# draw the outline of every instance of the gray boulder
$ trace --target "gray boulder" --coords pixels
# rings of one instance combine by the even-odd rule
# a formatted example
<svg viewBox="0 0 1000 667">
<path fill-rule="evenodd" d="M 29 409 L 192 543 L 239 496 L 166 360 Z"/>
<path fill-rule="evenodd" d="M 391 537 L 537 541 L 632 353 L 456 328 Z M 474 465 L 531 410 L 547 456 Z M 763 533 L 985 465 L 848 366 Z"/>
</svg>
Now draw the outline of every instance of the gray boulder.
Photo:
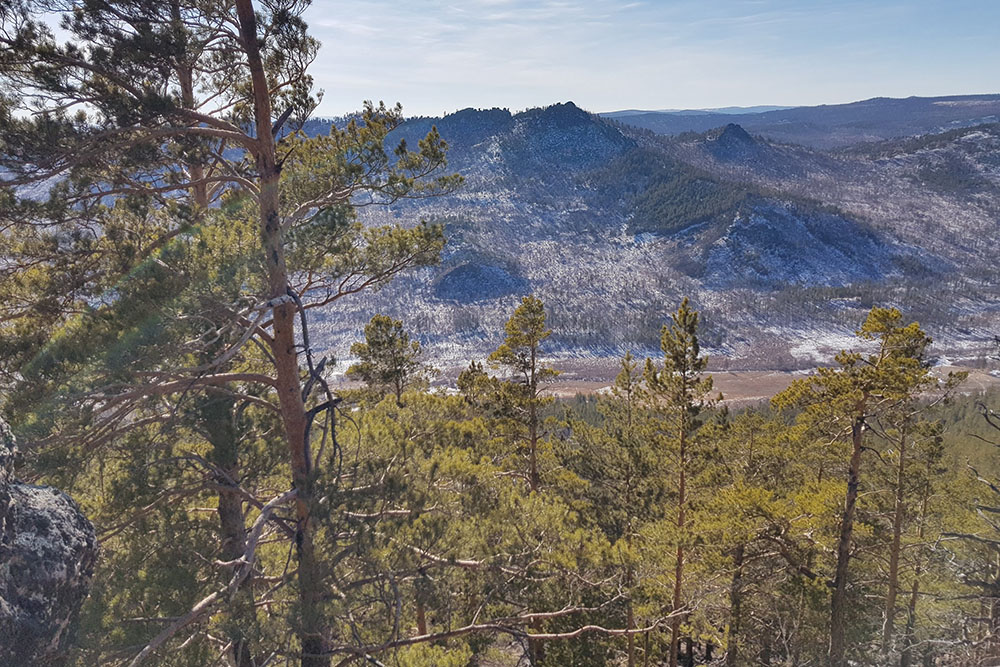
<svg viewBox="0 0 1000 667">
<path fill-rule="evenodd" d="M 31 665 L 46 666 L 62 664 L 82 602 L 87 594 L 97 553 L 97 543 L 94 528 L 70 497 L 57 489 L 21 483 L 14 478 L 13 467 L 17 452 L 13 438 L 6 424 L 0 421 L 0 665 Z"/>
</svg>

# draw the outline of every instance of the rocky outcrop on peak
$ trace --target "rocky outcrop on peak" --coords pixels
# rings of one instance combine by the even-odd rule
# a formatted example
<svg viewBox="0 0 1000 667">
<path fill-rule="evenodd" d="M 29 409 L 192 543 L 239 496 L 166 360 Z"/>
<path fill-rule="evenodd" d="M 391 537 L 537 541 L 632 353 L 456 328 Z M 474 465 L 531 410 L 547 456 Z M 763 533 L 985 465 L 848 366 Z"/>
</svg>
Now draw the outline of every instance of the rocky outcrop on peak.
<svg viewBox="0 0 1000 667">
<path fill-rule="evenodd" d="M 87 594 L 97 553 L 97 543 L 94 528 L 69 496 L 54 488 L 21 483 L 14 476 L 14 463 L 18 453 L 8 426 L 0 420 L 0 665 L 56 666 L 64 663 L 66 650 L 82 603 Z"/>
<path fill-rule="evenodd" d="M 721 129 L 710 141 L 711 150 L 719 159 L 730 157 L 734 154 L 742 154 L 757 148 L 757 143 L 749 133 L 738 124 L 730 123 Z"/>
</svg>

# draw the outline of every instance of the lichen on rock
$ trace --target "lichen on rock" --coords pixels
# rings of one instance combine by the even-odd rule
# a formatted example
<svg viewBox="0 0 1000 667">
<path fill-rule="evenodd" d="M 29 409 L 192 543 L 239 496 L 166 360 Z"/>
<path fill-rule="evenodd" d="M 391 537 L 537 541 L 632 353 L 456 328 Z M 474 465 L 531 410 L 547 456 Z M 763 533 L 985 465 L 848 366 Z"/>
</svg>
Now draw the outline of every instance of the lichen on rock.
<svg viewBox="0 0 1000 667">
<path fill-rule="evenodd" d="M 14 476 L 14 465 L 17 455 L 16 445 L 7 425 L 0 421 L 0 665 L 33 665 L 46 666 L 62 664 L 82 602 L 87 594 L 97 552 L 97 543 L 94 528 L 70 497 L 57 489 L 21 483 Z"/>
</svg>

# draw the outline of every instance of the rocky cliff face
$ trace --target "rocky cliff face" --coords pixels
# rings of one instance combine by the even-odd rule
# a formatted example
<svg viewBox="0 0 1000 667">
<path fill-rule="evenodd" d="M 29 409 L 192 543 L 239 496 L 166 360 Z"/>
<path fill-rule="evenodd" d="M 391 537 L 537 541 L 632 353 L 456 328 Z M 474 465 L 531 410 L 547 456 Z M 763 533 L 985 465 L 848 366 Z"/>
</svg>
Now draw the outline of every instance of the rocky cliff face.
<svg viewBox="0 0 1000 667">
<path fill-rule="evenodd" d="M 13 476 L 13 466 L 16 455 L 15 444 L 7 426 L 0 420 L 0 665 L 62 665 L 77 614 L 87 593 L 97 552 L 97 543 L 94 529 L 71 498 L 57 489 L 20 483 Z"/>
</svg>

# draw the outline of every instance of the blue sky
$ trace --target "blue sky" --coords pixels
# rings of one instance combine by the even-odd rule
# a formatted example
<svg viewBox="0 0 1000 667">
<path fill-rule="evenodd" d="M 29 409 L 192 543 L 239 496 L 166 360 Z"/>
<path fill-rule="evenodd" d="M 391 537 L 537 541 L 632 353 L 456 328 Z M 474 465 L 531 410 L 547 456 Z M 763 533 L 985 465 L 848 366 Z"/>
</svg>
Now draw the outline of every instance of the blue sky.
<svg viewBox="0 0 1000 667">
<path fill-rule="evenodd" d="M 364 99 L 401 102 L 407 115 L 437 115 L 467 107 L 505 107 L 516 110 L 570 100 L 589 110 L 691 108 L 770 104 L 803 105 L 846 102 L 878 96 L 938 95 L 1000 92 L 1000 0 L 538 0 L 315 0 L 306 15 L 312 34 L 324 43 L 312 70 L 318 87 L 326 92 L 319 114 L 336 115 L 358 108 Z"/>
</svg>

